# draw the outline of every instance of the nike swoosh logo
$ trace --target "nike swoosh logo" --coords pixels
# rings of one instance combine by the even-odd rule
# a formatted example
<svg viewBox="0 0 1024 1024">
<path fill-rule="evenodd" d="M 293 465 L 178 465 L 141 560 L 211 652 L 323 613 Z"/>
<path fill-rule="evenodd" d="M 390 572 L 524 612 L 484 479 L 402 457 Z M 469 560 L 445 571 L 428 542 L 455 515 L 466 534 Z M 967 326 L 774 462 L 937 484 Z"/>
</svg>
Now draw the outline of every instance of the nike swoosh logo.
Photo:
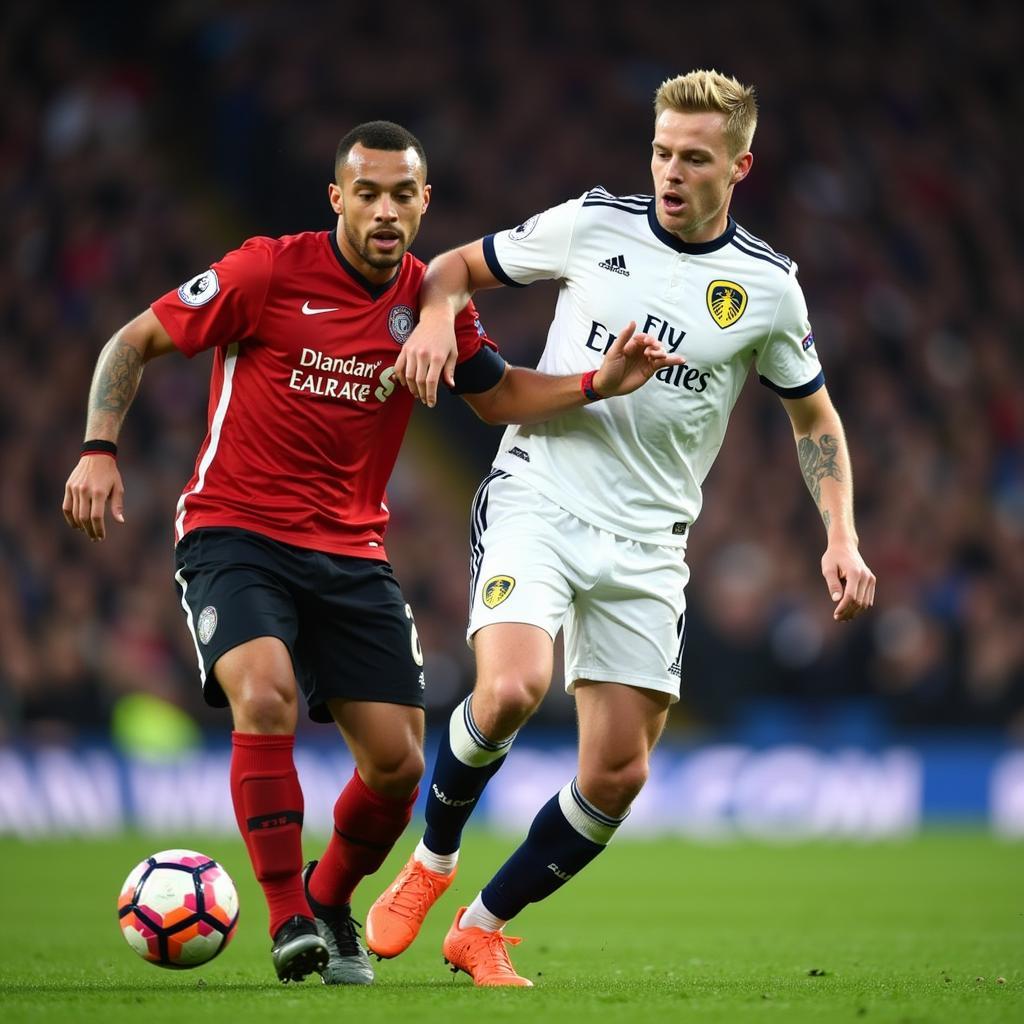
<svg viewBox="0 0 1024 1024">
<path fill-rule="evenodd" d="M 308 299 L 302 306 L 302 313 L 306 315 L 314 315 L 331 312 L 338 311 L 340 307 L 320 308 L 314 308 L 309 305 Z"/>
</svg>

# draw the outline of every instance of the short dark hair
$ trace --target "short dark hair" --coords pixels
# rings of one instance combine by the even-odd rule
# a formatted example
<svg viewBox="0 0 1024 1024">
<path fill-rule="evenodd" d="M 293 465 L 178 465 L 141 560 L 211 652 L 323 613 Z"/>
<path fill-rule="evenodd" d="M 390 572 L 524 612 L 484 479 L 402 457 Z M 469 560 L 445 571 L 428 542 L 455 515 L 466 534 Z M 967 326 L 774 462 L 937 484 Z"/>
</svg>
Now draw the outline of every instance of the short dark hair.
<svg viewBox="0 0 1024 1024">
<path fill-rule="evenodd" d="M 409 131 L 396 123 L 385 120 L 377 120 L 357 125 L 342 138 L 337 147 L 334 167 L 337 180 L 341 165 L 345 162 L 352 147 L 358 143 L 367 148 L 389 151 L 403 151 L 412 147 L 420 158 L 425 178 L 427 165 L 424 148 L 418 138 Z"/>
</svg>

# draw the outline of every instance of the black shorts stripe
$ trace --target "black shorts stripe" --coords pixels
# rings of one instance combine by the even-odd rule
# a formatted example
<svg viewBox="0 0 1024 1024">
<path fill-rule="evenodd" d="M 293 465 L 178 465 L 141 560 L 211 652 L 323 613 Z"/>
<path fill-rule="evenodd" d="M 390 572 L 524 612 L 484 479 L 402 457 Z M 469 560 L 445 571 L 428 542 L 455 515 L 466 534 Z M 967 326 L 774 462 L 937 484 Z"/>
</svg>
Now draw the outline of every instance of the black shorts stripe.
<svg viewBox="0 0 1024 1024">
<path fill-rule="evenodd" d="M 471 545 L 469 606 L 471 610 L 475 597 L 478 576 L 484 553 L 482 536 L 487 524 L 486 520 L 489 484 L 496 479 L 507 478 L 510 474 L 498 469 L 492 469 L 491 473 L 482 481 L 474 498 L 471 509 Z"/>
<path fill-rule="evenodd" d="M 679 617 L 677 625 L 677 631 L 679 635 L 679 644 L 676 658 L 669 670 L 670 674 L 677 676 L 681 676 L 681 666 L 686 640 L 686 619 L 684 614 Z"/>
</svg>

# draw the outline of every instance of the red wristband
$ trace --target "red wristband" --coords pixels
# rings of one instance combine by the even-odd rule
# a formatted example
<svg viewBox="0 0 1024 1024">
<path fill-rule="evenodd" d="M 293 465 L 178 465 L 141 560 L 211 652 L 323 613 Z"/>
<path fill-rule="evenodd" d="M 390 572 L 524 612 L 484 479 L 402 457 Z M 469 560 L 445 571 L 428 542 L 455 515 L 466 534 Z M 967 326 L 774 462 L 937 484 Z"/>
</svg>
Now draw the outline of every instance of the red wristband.
<svg viewBox="0 0 1024 1024">
<path fill-rule="evenodd" d="M 585 397 L 591 402 L 598 401 L 604 398 L 595 388 L 593 382 L 598 370 L 591 370 L 583 373 L 580 384 L 581 390 Z"/>
</svg>

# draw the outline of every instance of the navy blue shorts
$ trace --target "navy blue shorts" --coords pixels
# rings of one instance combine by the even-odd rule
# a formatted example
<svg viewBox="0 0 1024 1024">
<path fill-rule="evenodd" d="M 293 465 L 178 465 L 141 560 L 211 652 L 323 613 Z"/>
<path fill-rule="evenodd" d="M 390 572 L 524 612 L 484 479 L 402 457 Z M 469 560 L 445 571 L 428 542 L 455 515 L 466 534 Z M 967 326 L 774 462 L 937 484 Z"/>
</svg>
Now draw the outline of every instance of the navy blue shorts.
<svg viewBox="0 0 1024 1024">
<path fill-rule="evenodd" d="M 215 673 L 217 659 L 232 648 L 260 636 L 278 637 L 290 651 L 297 680 L 307 702 L 310 718 L 317 722 L 332 722 L 326 701 L 337 698 L 424 707 L 423 659 L 412 614 L 388 562 L 329 554 L 282 543 L 247 530 L 232 528 L 204 528 L 191 531 L 176 545 L 176 582 L 198 655 L 205 702 L 215 707 L 229 706 Z"/>
</svg>

